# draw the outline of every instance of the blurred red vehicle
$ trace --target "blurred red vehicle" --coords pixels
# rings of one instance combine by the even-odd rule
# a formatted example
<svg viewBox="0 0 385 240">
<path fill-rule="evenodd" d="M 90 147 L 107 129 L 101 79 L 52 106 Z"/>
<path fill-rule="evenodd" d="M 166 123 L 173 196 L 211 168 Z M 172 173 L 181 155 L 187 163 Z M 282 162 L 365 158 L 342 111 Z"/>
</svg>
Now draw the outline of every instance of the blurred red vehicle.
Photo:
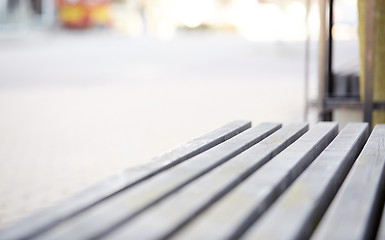
<svg viewBox="0 0 385 240">
<path fill-rule="evenodd" d="M 110 8 L 111 0 L 56 0 L 60 20 L 64 26 L 71 28 L 87 28 L 93 26 L 109 26 L 111 19 L 110 12 Z"/>
</svg>

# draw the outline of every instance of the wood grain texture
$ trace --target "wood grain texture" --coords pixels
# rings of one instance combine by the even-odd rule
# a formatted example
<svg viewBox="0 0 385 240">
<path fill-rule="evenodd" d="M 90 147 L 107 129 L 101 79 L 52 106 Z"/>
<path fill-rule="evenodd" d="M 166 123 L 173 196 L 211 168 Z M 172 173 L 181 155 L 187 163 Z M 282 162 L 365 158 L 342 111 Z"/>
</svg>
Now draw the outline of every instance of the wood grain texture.
<svg viewBox="0 0 385 240">
<path fill-rule="evenodd" d="M 292 124 L 279 130 L 260 142 L 212 171 L 174 194 L 147 211 L 138 216 L 135 220 L 125 224 L 108 236 L 108 239 L 150 239 L 165 238 L 184 225 L 190 220 L 219 199 L 249 176 L 264 164 L 304 134 L 308 130 L 308 125 L 303 123 Z"/>
<path fill-rule="evenodd" d="M 278 200 L 261 218 L 258 222 L 251 227 L 241 239 L 266 239 L 273 240 L 277 239 L 281 240 L 288 239 L 308 239 L 320 219 L 326 210 L 364 145 L 369 135 L 368 123 L 350 123 L 345 127 L 333 141 Z M 276 230 L 279 225 L 279 231 Z"/>
<path fill-rule="evenodd" d="M 383 205 L 383 210 L 380 223 L 377 234 L 376 239 L 377 240 L 385 240 L 385 209 Z"/>
<path fill-rule="evenodd" d="M 251 122 L 247 121 L 233 121 L 200 137 L 188 142 L 161 156 L 156 158 L 150 163 L 133 169 L 127 170 L 121 174 L 114 176 L 96 184 L 83 192 L 41 212 L 24 220 L 16 225 L 0 233 L 0 239 L 27 239 L 45 231 L 65 220 L 74 216 L 123 190 L 133 186 L 167 169 L 180 163 L 205 151 L 229 139 L 251 127 Z"/>
<path fill-rule="evenodd" d="M 361 153 L 357 159 L 343 184 L 337 194 L 330 207 L 322 219 L 311 239 L 347 239 L 351 240 L 360 239 L 375 239 L 375 232 L 381 213 L 384 197 L 384 187 L 385 175 L 384 171 L 385 157 L 385 124 L 380 125 L 376 125 Z"/>
<path fill-rule="evenodd" d="M 87 239 L 101 236 L 130 220 L 141 212 L 160 201 L 185 185 L 188 184 L 209 171 L 257 143 L 278 129 L 281 124 L 269 123 L 264 123 L 247 130 L 220 144 L 167 170 L 145 181 L 119 193 L 77 216 L 73 217 L 70 221 L 63 222 L 52 229 L 38 236 L 37 239 Z"/>
<path fill-rule="evenodd" d="M 333 139 L 337 134 L 337 124 L 323 122 L 316 125 L 295 142 L 263 166 L 232 191 L 214 205 L 200 215 L 192 222 L 179 232 L 174 235 L 174 239 L 227 239 L 236 238 L 262 214 L 275 200 L 296 178 L 325 148 Z"/>
</svg>

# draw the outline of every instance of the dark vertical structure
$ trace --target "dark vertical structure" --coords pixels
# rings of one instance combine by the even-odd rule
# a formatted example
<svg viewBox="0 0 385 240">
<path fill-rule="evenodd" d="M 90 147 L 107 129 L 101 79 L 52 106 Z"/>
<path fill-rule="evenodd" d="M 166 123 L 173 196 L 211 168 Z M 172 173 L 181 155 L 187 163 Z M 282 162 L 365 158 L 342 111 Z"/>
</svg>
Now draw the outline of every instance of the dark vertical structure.
<svg viewBox="0 0 385 240">
<path fill-rule="evenodd" d="M 333 110 L 338 109 L 353 109 L 362 110 L 363 118 L 366 123 L 372 124 L 372 116 L 373 110 L 380 109 L 385 109 L 385 102 L 373 102 L 374 77 L 375 33 L 376 20 L 375 16 L 376 4 L 376 0 L 367 0 L 365 27 L 365 81 L 364 86 L 359 86 L 357 73 L 344 73 L 342 74 L 333 72 L 333 36 L 332 31 L 334 22 L 333 21 L 334 0 L 327 0 L 329 1 L 320 0 L 320 44 L 319 53 L 320 57 L 319 72 L 319 96 L 318 100 L 319 114 L 319 120 L 325 121 L 329 121 L 333 119 Z M 364 88 L 364 96 L 359 94 L 359 87 Z"/>
<path fill-rule="evenodd" d="M 328 13 L 328 17 L 327 21 L 328 27 L 328 35 L 327 56 L 327 65 L 326 63 L 327 71 L 327 75 L 326 73 L 327 81 L 326 88 L 327 92 L 326 95 L 328 98 L 333 91 L 332 85 L 333 77 L 332 65 L 333 41 L 332 29 L 333 25 L 333 0 L 329 0 L 329 5 L 327 9 Z M 329 121 L 333 120 L 332 119 L 332 112 L 331 110 L 327 110 L 325 111 L 324 112 L 324 120 Z"/>
</svg>

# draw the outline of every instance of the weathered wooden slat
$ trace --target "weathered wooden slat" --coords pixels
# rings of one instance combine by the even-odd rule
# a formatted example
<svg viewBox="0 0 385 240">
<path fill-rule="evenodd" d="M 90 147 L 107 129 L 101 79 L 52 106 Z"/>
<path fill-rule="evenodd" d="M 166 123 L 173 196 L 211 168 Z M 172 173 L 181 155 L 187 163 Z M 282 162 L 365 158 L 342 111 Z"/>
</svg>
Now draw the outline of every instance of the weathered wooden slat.
<svg viewBox="0 0 385 240">
<path fill-rule="evenodd" d="M 38 236 L 38 239 L 86 239 L 98 237 L 110 231 L 129 220 L 145 209 L 151 206 L 192 181 L 257 143 L 278 129 L 281 124 L 269 123 L 264 123 L 245 131 L 226 141 L 210 149 L 159 174 L 108 199 L 81 214 L 74 217 L 69 221 L 63 222 L 52 229 Z"/>
<path fill-rule="evenodd" d="M 251 227 L 241 239 L 267 239 L 271 240 L 298 239 L 308 239 L 338 190 L 347 174 L 368 138 L 369 133 L 368 124 L 364 123 L 349 123 L 341 132 L 292 185 L 252 227 Z"/>
<path fill-rule="evenodd" d="M 267 163 L 233 190 L 200 215 L 193 221 L 174 236 L 175 239 L 219 239 L 236 238 L 262 214 L 274 201 L 296 178 L 323 150 L 332 140 L 337 134 L 337 124 L 324 122 L 316 125 L 295 142 Z"/>
<path fill-rule="evenodd" d="M 307 124 L 302 123 L 300 124 L 292 124 L 279 130 L 260 142 L 212 171 L 174 194 L 147 211 L 144 212 L 132 221 L 122 226 L 110 235 L 108 235 L 108 239 L 153 239 L 165 237 L 179 228 L 190 219 L 204 210 L 228 192 L 264 164 L 305 133 L 309 129 Z"/>
<path fill-rule="evenodd" d="M 380 125 L 376 125 L 371 134 L 367 142 L 337 194 L 330 207 L 326 212 L 319 225 L 313 234 L 312 239 L 347 239 L 351 240 L 360 239 L 375 239 L 376 229 L 380 217 L 384 199 L 385 175 L 385 124 Z"/>
<path fill-rule="evenodd" d="M 191 141 L 161 156 L 156 158 L 150 163 L 140 167 L 128 170 L 119 175 L 115 176 L 96 184 L 90 188 L 79 194 L 64 201 L 59 204 L 47 209 L 39 214 L 26 219 L 15 226 L 8 229 L 0 233 L 0 239 L 23 239 L 30 238 L 40 233 L 45 231 L 63 221 L 95 205 L 119 192 L 143 181 L 159 173 L 180 163 L 205 151 L 229 139 L 251 127 L 250 121 L 234 121 Z"/>
<path fill-rule="evenodd" d="M 376 239 L 377 240 L 385 240 L 385 206 L 383 206 L 383 210 L 381 219 L 377 234 Z"/>
</svg>

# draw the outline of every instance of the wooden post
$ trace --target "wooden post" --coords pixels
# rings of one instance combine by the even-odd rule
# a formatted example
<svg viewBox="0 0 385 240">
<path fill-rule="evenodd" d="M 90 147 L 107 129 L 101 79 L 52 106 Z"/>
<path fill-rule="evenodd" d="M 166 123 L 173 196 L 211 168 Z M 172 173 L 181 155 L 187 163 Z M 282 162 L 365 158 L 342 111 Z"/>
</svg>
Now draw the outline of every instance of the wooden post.
<svg viewBox="0 0 385 240">
<path fill-rule="evenodd" d="M 360 44 L 361 66 L 360 84 L 361 86 L 361 95 L 364 102 L 364 120 L 374 125 L 376 124 L 385 122 L 385 111 L 373 110 L 373 101 L 385 101 L 385 69 L 384 65 L 385 59 L 385 2 L 377 0 L 358 0 L 359 18 L 359 32 Z"/>
<path fill-rule="evenodd" d="M 364 77 L 365 82 L 364 85 L 364 121 L 368 122 L 371 127 L 372 122 L 373 102 L 373 95 L 374 73 L 374 63 L 375 35 L 375 15 L 374 17 L 375 9 L 375 4 L 376 0 L 367 0 L 365 8 L 365 27 L 364 36 L 365 40 L 364 49 L 364 56 L 361 56 L 361 58 L 364 58 L 364 70 L 365 68 Z"/>
</svg>

